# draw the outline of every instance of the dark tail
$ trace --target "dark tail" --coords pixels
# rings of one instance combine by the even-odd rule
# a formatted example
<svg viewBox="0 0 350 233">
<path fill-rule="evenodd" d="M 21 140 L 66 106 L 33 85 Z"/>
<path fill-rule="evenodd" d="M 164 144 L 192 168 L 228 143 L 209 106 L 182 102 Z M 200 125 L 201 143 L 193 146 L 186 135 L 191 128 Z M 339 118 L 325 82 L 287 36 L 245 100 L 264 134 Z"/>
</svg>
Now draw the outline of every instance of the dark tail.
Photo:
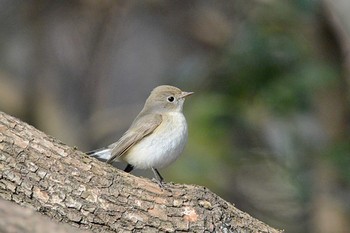
<svg viewBox="0 0 350 233">
<path fill-rule="evenodd" d="M 107 161 L 111 156 L 111 149 L 107 148 L 99 148 L 101 149 L 93 150 L 85 153 L 88 155 L 96 158 L 99 160 L 103 161 Z"/>
</svg>

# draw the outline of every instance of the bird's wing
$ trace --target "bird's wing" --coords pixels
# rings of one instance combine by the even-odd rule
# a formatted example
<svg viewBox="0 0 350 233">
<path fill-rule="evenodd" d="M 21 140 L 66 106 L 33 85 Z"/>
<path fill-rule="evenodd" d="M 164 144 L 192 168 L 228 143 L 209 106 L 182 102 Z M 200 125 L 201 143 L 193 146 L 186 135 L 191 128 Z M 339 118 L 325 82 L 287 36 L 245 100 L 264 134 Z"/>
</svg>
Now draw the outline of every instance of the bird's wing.
<svg viewBox="0 0 350 233">
<path fill-rule="evenodd" d="M 149 114 L 141 117 L 135 121 L 129 129 L 129 130 L 125 132 L 123 136 L 118 140 L 118 142 L 112 145 L 112 149 L 111 156 L 107 161 L 107 163 L 111 163 L 114 159 L 121 156 L 128 151 L 131 147 L 137 143 L 145 137 L 150 134 L 161 124 L 162 120 L 162 116 L 159 114 Z"/>
</svg>

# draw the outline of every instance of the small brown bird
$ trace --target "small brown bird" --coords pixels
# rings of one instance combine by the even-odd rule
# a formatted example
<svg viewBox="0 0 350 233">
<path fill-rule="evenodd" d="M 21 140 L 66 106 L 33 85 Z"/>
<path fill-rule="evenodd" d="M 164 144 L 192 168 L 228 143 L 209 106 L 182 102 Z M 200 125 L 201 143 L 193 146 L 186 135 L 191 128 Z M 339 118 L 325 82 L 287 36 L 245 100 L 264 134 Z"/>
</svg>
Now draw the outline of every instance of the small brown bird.
<svg viewBox="0 0 350 233">
<path fill-rule="evenodd" d="M 175 87 L 167 85 L 163 85 L 155 88 L 147 99 L 142 110 L 137 116 L 130 127 L 117 142 L 106 147 L 86 153 L 108 163 L 116 161 L 122 161 L 128 164 L 124 171 L 129 172 L 135 168 L 144 169 L 152 169 L 156 178 L 161 186 L 163 179 L 158 170 L 158 169 L 166 167 L 175 161 L 182 152 L 187 142 L 188 133 L 186 120 L 182 112 L 184 102 L 186 97 L 193 94 L 193 92 L 185 92 Z"/>
</svg>

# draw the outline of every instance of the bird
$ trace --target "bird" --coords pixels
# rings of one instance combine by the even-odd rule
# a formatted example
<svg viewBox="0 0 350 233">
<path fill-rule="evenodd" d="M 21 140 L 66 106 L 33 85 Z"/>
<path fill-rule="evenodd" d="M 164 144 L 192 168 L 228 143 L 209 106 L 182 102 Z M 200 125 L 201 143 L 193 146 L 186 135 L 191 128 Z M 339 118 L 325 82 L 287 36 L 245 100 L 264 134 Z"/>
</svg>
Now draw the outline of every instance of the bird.
<svg viewBox="0 0 350 233">
<path fill-rule="evenodd" d="M 121 162 L 128 163 L 124 170 L 129 173 L 134 169 L 152 169 L 157 182 L 162 188 L 164 180 L 158 169 L 167 167 L 177 159 L 183 151 L 187 142 L 188 134 L 188 129 L 186 120 L 183 114 L 183 107 L 185 98 L 193 94 L 195 92 L 185 92 L 176 87 L 168 85 L 162 85 L 153 89 L 146 101 L 143 108 L 134 120 L 129 128 L 121 137 L 117 142 L 113 143 L 106 147 L 87 152 L 87 154 L 98 159 L 108 163 Z"/>
</svg>

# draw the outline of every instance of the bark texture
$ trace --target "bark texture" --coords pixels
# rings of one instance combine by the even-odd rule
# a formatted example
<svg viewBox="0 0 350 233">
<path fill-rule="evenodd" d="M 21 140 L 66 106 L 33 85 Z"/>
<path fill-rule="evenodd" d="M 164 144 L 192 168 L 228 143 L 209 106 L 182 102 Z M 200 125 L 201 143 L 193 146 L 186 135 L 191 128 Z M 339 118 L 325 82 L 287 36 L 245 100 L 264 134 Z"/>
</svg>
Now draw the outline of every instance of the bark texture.
<svg viewBox="0 0 350 233">
<path fill-rule="evenodd" d="M 239 210 L 204 187 L 189 185 L 167 184 L 168 190 L 163 190 L 150 180 L 133 176 L 87 156 L 83 153 L 68 146 L 15 118 L 0 112 L 0 197 L 34 209 L 58 221 L 65 222 L 78 227 L 96 232 L 197 232 L 280 232 Z"/>
</svg>

